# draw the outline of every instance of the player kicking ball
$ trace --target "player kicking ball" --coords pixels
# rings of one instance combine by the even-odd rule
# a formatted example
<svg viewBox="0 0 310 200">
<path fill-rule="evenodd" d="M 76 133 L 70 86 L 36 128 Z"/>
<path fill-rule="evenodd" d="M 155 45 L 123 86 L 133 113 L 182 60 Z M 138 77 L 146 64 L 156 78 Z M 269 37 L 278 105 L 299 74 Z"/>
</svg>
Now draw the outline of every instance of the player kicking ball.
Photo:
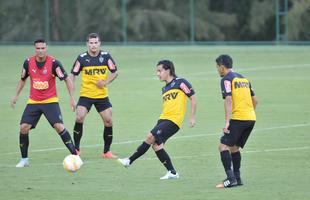
<svg viewBox="0 0 310 200">
<path fill-rule="evenodd" d="M 133 162 L 144 154 L 152 145 L 152 147 L 161 163 L 164 165 L 168 172 L 162 177 L 159 179 L 175 179 L 179 178 L 179 175 L 175 169 L 170 158 L 168 154 L 164 149 L 165 142 L 179 130 L 182 124 L 186 110 L 186 96 L 190 99 L 191 106 L 190 117 L 189 123 L 191 128 L 195 125 L 196 101 L 195 93 L 190 83 L 186 80 L 182 78 L 178 78 L 175 73 L 174 65 L 171 61 L 167 60 L 163 60 L 158 62 L 157 67 L 157 75 L 161 81 L 165 82 L 166 84 L 162 89 L 163 106 L 163 110 L 156 125 L 147 135 L 145 140 L 129 158 L 118 159 L 118 162 L 122 164 L 125 167 L 129 167 Z"/>
</svg>

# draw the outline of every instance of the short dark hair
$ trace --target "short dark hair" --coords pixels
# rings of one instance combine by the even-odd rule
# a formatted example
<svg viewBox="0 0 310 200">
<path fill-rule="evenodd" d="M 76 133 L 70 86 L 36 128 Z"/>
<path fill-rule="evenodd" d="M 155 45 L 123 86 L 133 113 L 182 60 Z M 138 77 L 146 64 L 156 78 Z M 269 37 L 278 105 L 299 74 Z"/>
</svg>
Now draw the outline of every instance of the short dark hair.
<svg viewBox="0 0 310 200">
<path fill-rule="evenodd" d="M 38 38 L 40 39 L 36 39 L 34 42 L 34 46 L 35 45 L 38 43 L 46 43 L 45 39 L 41 38 Z"/>
<path fill-rule="evenodd" d="M 233 62 L 232 58 L 228 55 L 220 55 L 216 60 L 216 62 L 219 66 L 222 65 L 229 69 L 233 67 Z"/>
<path fill-rule="evenodd" d="M 158 62 L 157 66 L 162 65 L 165 70 L 169 70 L 168 69 L 170 70 L 170 75 L 174 77 L 178 77 L 177 76 L 175 72 L 175 68 L 173 62 L 169 60 L 162 60 Z"/>
<path fill-rule="evenodd" d="M 101 41 L 100 37 L 98 33 L 91 33 L 87 36 L 86 40 L 88 43 L 89 39 L 95 38 L 98 38 L 99 41 Z"/>
</svg>

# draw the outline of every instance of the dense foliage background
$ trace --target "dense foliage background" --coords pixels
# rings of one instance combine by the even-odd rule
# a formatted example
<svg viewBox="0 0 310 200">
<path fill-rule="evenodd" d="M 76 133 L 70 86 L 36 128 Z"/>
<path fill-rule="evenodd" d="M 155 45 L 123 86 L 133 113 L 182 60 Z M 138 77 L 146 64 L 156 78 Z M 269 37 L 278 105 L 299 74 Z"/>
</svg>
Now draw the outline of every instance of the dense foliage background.
<svg viewBox="0 0 310 200">
<path fill-rule="evenodd" d="M 51 41 L 84 41 L 88 32 L 99 32 L 105 41 L 118 42 L 123 41 L 123 31 L 122 2 L 126 2 L 127 24 L 127 41 L 190 41 L 190 0 L 109 0 L 47 0 L 49 21 L 46 20 L 46 0 L 2 0 L 0 4 L 0 41 L 31 41 L 36 37 L 44 36 L 47 22 Z M 195 41 L 275 41 L 276 33 L 275 27 L 276 17 L 275 0 L 194 0 Z M 288 41 L 305 41 L 310 39 L 310 0 L 289 0 L 288 21 Z"/>
</svg>

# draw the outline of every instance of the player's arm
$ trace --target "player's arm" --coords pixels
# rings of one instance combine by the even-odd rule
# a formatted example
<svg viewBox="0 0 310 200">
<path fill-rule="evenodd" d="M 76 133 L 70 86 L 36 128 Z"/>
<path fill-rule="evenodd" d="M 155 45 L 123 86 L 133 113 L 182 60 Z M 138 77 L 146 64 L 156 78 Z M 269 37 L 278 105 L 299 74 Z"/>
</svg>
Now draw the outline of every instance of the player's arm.
<svg viewBox="0 0 310 200">
<path fill-rule="evenodd" d="M 250 84 L 250 90 L 252 101 L 252 102 L 254 109 L 256 109 L 257 103 L 257 99 L 255 95 L 254 91 L 251 85 L 251 82 Z"/>
<path fill-rule="evenodd" d="M 117 78 L 118 74 L 117 68 L 114 61 L 110 55 L 109 54 L 109 58 L 107 64 L 110 72 L 106 80 L 99 80 L 97 83 L 97 87 L 101 88 L 105 87 L 112 82 Z"/>
<path fill-rule="evenodd" d="M 256 96 L 252 96 L 252 103 L 255 110 L 258 102 L 257 101 L 257 100 Z"/>
<path fill-rule="evenodd" d="M 226 78 L 221 80 L 221 84 L 222 96 L 224 100 L 224 104 L 225 120 L 225 124 L 223 130 L 223 132 L 228 134 L 229 132 L 228 128 L 229 126 L 230 121 L 232 114 L 232 86 L 231 88 L 232 82 L 228 77 L 228 79 Z"/>
<path fill-rule="evenodd" d="M 53 64 L 53 69 L 54 75 L 56 75 L 60 80 L 64 80 L 70 97 L 70 105 L 72 110 L 75 111 L 76 103 L 74 97 L 74 90 L 72 82 L 68 76 L 61 63 L 57 60 L 55 60 Z"/>
<path fill-rule="evenodd" d="M 225 118 L 225 125 L 223 129 L 224 134 L 225 133 L 229 133 L 228 126 L 229 128 L 229 124 L 232 114 L 232 97 L 230 96 L 226 96 L 224 102 Z"/>
<path fill-rule="evenodd" d="M 24 86 L 26 81 L 21 79 L 22 80 L 19 80 L 18 84 L 17 84 L 15 96 L 11 99 L 11 107 L 14 108 L 15 108 L 16 103 L 18 99 L 18 97 Z"/>
<path fill-rule="evenodd" d="M 193 96 L 190 96 L 190 102 L 191 106 L 190 113 L 190 127 L 193 127 L 194 126 L 196 122 L 195 118 L 196 114 L 197 103 L 197 99 L 195 95 L 191 95 Z"/>
<path fill-rule="evenodd" d="M 18 99 L 19 95 L 23 88 L 25 84 L 26 80 L 29 75 L 28 70 L 29 65 L 29 61 L 28 59 L 26 60 L 25 61 L 23 65 L 22 73 L 21 74 L 21 78 L 18 83 L 16 89 L 15 96 L 12 98 L 10 104 L 11 102 L 11 107 L 14 108 L 15 108 L 16 103 Z"/>
<path fill-rule="evenodd" d="M 68 76 L 67 78 L 63 80 L 65 81 L 68 91 L 68 92 L 70 96 L 70 105 L 72 110 L 75 111 L 76 105 L 76 103 L 74 97 L 74 85 L 70 78 Z"/>
</svg>

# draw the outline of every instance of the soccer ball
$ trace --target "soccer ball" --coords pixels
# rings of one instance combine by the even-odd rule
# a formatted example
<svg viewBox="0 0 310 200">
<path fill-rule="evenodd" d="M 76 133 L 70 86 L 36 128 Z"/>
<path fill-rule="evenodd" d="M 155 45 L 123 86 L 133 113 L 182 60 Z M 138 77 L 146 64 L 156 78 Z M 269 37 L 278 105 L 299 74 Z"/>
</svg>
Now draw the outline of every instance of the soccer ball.
<svg viewBox="0 0 310 200">
<path fill-rule="evenodd" d="M 65 157 L 63 161 L 63 165 L 64 169 L 68 171 L 69 172 L 74 172 L 78 171 L 83 164 L 83 162 L 80 157 L 81 156 L 75 155 L 69 155 Z"/>
</svg>

